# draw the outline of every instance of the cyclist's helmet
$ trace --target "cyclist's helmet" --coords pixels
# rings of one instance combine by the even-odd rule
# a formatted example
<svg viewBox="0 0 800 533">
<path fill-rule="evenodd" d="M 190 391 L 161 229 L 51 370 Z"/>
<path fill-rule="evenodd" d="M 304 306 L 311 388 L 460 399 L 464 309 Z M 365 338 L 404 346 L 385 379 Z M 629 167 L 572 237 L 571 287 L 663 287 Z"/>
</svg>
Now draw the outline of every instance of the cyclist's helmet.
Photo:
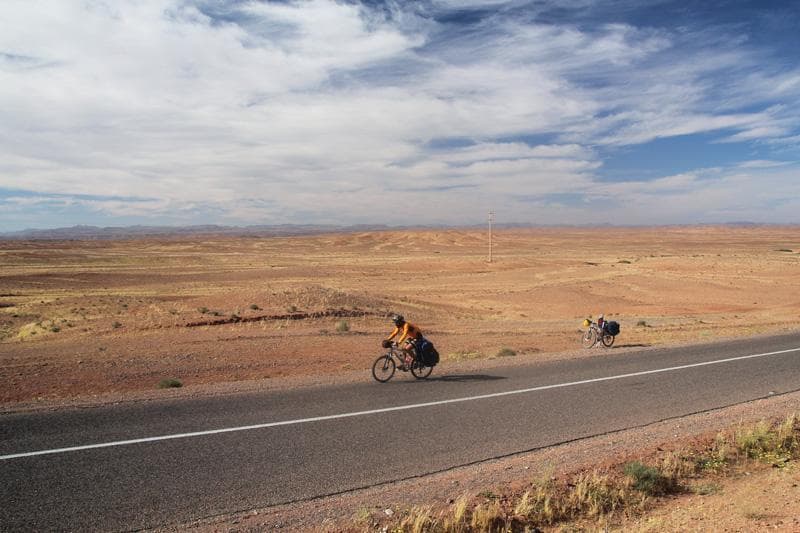
<svg viewBox="0 0 800 533">
<path fill-rule="evenodd" d="M 393 316 L 393 321 L 395 325 L 395 326 L 399 327 L 405 323 L 404 317 L 403 316 L 398 314 Z"/>
</svg>

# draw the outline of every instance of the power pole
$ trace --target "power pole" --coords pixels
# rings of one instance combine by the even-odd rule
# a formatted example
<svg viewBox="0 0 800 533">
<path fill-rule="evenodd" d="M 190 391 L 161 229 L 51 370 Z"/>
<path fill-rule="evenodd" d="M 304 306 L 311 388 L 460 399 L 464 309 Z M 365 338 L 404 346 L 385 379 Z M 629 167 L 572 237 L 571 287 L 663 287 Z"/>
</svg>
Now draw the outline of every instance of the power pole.
<svg viewBox="0 0 800 533">
<path fill-rule="evenodd" d="M 490 210 L 488 214 L 489 234 L 489 257 L 488 262 L 492 264 L 493 255 L 492 257 L 493 247 L 493 232 L 494 212 Z"/>
</svg>

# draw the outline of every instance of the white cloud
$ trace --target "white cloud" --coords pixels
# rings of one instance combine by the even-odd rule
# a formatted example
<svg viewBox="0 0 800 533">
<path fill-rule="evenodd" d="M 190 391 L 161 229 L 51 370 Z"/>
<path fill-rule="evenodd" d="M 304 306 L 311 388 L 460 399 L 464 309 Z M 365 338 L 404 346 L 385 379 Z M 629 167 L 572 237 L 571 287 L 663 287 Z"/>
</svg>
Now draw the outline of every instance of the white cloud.
<svg viewBox="0 0 800 533">
<path fill-rule="evenodd" d="M 786 166 L 791 164 L 791 163 L 784 161 L 758 160 L 752 160 L 750 161 L 745 161 L 738 164 L 739 168 L 749 168 L 754 169 L 765 168 L 772 168 Z"/>
<path fill-rule="evenodd" d="M 245 222 L 363 221 L 460 223 L 480 220 L 487 206 L 509 204 L 522 221 L 534 217 L 517 199 L 607 189 L 595 180 L 603 146 L 639 144 L 662 137 L 724 130 L 729 142 L 789 140 L 797 132 L 800 116 L 792 107 L 774 104 L 799 95 L 798 70 L 758 70 L 759 60 L 743 43 L 692 47 L 690 34 L 608 23 L 589 29 L 566 23 L 542 24 L 497 16 L 456 31 L 401 3 L 389 3 L 386 12 L 334 1 L 216 3 L 217 17 L 191 1 L 141 0 L 135 2 L 6 0 L 0 10 L 0 187 L 44 194 L 97 195 L 101 200 L 77 199 L 78 205 L 113 216 L 143 216 L 211 210 L 221 219 Z M 436 0 L 434 9 L 512 8 L 519 2 Z M 684 176 L 647 185 L 652 192 L 714 187 Z M 470 147 L 432 148 L 438 139 L 468 139 Z M 726 75 L 744 82 L 732 85 Z"/>
</svg>

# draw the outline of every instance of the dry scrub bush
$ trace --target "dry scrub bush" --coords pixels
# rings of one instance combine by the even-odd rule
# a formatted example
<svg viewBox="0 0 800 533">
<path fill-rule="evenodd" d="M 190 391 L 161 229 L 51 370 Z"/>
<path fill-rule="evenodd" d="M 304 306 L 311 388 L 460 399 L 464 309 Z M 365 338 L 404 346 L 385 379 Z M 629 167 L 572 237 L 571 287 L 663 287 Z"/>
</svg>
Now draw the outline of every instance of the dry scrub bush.
<svg viewBox="0 0 800 533">
<path fill-rule="evenodd" d="M 734 437 L 738 452 L 748 458 L 762 461 L 777 466 L 785 463 L 797 454 L 798 450 L 797 425 L 796 415 L 792 414 L 780 424 L 775 426 L 765 421 L 760 422 L 756 426 L 736 429 Z"/>
<path fill-rule="evenodd" d="M 613 512 L 624 505 L 629 499 L 629 494 L 624 484 L 621 486 L 608 476 L 595 471 L 589 474 L 581 474 L 578 478 L 573 489 L 569 494 L 567 500 L 568 506 L 564 513 L 569 518 L 579 516 L 599 517 Z"/>
<path fill-rule="evenodd" d="M 773 423 L 766 421 L 762 421 L 754 425 L 737 427 L 734 431 L 720 432 L 715 438 L 705 453 L 695 458 L 696 470 L 700 472 L 709 471 L 717 473 L 722 471 L 728 466 L 742 460 L 756 460 L 777 466 L 781 466 L 793 458 L 797 458 L 800 453 L 800 441 L 797 436 L 799 431 L 797 415 L 793 413 L 779 423 Z"/>
</svg>

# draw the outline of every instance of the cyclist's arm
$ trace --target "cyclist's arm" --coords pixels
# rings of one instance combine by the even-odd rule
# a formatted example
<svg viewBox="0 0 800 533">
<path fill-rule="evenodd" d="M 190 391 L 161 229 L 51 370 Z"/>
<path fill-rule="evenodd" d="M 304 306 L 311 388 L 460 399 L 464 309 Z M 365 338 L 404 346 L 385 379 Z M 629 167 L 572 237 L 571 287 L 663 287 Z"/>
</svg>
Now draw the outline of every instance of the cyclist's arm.
<svg viewBox="0 0 800 533">
<path fill-rule="evenodd" d="M 409 326 L 408 322 L 406 322 L 403 327 L 403 332 L 402 336 L 398 339 L 397 343 L 400 344 L 408 337 L 409 330 Z"/>
<path fill-rule="evenodd" d="M 390 341 L 399 333 L 400 329 L 397 327 L 396 326 L 390 335 L 390 336 L 385 339 Z"/>
</svg>

